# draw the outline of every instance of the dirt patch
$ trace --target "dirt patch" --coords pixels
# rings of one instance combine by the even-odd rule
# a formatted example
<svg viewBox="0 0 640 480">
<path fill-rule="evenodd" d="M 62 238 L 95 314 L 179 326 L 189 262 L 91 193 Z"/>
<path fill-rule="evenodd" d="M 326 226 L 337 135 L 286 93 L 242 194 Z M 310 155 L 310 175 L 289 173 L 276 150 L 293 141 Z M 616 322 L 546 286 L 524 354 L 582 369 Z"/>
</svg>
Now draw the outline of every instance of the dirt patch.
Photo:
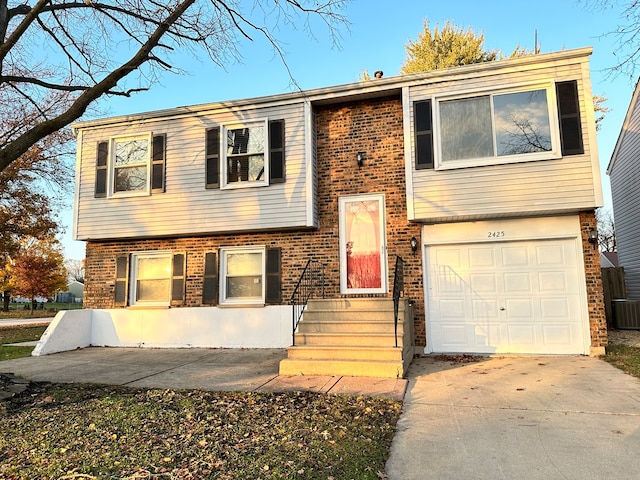
<svg viewBox="0 0 640 480">
<path fill-rule="evenodd" d="M 640 347 L 640 330 L 622 330 L 610 329 L 608 332 L 608 340 L 610 345 L 624 345 L 636 347 Z"/>
</svg>

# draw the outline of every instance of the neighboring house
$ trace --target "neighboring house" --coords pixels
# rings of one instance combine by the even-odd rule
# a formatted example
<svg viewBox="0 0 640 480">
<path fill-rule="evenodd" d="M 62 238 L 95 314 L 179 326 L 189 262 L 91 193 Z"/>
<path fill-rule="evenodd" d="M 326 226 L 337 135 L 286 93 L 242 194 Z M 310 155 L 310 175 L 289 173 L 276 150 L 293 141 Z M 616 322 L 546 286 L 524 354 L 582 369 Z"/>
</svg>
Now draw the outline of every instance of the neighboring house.
<svg viewBox="0 0 640 480">
<path fill-rule="evenodd" d="M 619 266 L 618 258 L 618 252 L 610 252 L 604 251 L 600 253 L 600 262 L 601 268 L 614 268 Z"/>
<path fill-rule="evenodd" d="M 83 299 L 84 285 L 83 283 L 76 280 L 73 280 L 67 284 L 67 289 L 63 292 L 59 292 L 56 296 L 56 301 L 62 303 L 82 303 Z"/>
<path fill-rule="evenodd" d="M 587 238 L 596 225 L 594 211 L 602 202 L 589 66 L 590 47 L 259 98 L 199 105 L 79 123 L 73 126 L 78 141 L 74 238 L 86 242 L 85 315 L 90 315 L 86 344 L 198 347 L 285 347 L 291 345 L 292 315 L 289 299 L 310 257 L 324 264 L 324 303 L 312 304 L 326 316 L 310 329 L 311 313 L 305 312 L 292 354 L 316 341 L 309 330 L 324 329 L 324 350 L 338 349 L 337 333 L 325 330 L 359 324 L 347 335 L 354 341 L 373 333 L 377 325 L 358 323 L 376 317 L 393 290 L 396 255 L 404 260 L 404 295 L 412 304 L 401 308 L 400 326 L 414 338 L 401 338 L 404 347 L 415 345 L 417 353 L 443 352 L 569 354 L 602 353 L 607 340 L 598 251 Z M 337 322 L 327 311 L 355 309 L 362 297 L 372 302 Z M 286 372 L 319 373 L 311 368 L 294 366 Z M 381 350 L 369 350 L 363 356 L 382 359 Z"/>
<path fill-rule="evenodd" d="M 607 170 L 610 179 L 615 223 L 616 242 L 619 262 L 619 266 L 624 268 L 627 297 L 632 300 L 640 300 L 640 238 L 638 234 L 640 230 L 640 164 L 638 160 L 640 152 L 640 105 L 638 100 L 640 93 L 640 80 L 636 85 L 630 104 Z"/>
</svg>

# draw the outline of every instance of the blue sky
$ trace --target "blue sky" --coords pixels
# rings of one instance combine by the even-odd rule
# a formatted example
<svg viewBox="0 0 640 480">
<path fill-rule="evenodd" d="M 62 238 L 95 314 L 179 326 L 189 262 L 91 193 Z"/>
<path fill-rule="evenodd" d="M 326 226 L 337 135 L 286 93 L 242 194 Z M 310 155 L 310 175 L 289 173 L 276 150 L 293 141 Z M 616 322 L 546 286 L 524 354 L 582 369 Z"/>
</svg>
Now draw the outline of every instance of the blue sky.
<svg viewBox="0 0 640 480">
<path fill-rule="evenodd" d="M 560 0 L 540 0 L 533 2 L 458 0 L 443 2 L 416 0 L 353 0 L 344 12 L 351 25 L 341 29 L 340 47 L 334 47 L 325 27 L 316 21 L 311 24 L 313 38 L 303 27 L 295 31 L 284 25 L 275 34 L 282 42 L 288 66 L 298 85 L 303 89 L 331 86 L 358 81 L 363 68 L 372 72 L 383 69 L 385 77 L 398 75 L 405 56 L 404 45 L 423 31 L 423 22 L 426 18 L 432 28 L 449 20 L 458 26 L 469 27 L 485 35 L 485 48 L 502 50 L 507 56 L 518 45 L 532 50 L 536 33 L 542 53 L 592 46 L 594 50 L 591 59 L 591 74 L 593 93 L 609 98 L 606 104 L 610 110 L 597 137 L 606 207 L 611 209 L 609 178 L 604 174 L 630 101 L 636 78 L 623 77 L 611 78 L 607 70 L 615 64 L 616 38 L 609 34 L 621 23 L 622 8 L 617 0 L 612 0 L 613 7 L 595 10 L 588 8 L 584 1 Z M 184 75 L 165 74 L 151 90 L 127 99 L 123 98 L 109 99 L 98 104 L 102 116 L 113 116 L 182 106 L 284 93 L 293 90 L 288 71 L 264 39 L 256 34 L 253 42 L 243 40 L 239 49 L 243 56 L 242 63 L 227 65 L 224 69 L 212 63 L 206 56 L 196 60 L 191 54 L 174 54 L 170 63 L 187 71 Z M 62 216 L 68 232 L 63 237 L 66 258 L 80 259 L 84 257 L 84 243 L 71 241 L 71 211 Z"/>
</svg>

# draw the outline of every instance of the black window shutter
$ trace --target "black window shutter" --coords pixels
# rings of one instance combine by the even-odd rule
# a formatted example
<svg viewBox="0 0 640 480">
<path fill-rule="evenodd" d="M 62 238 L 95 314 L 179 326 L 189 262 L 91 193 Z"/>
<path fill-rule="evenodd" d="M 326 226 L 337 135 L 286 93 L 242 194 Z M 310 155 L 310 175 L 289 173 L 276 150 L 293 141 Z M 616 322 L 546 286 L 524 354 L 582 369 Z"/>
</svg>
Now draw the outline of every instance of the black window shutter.
<svg viewBox="0 0 640 480">
<path fill-rule="evenodd" d="M 284 183 L 286 175 L 285 168 L 285 124 L 284 120 L 274 120 L 269 122 L 269 163 L 270 183 Z"/>
<path fill-rule="evenodd" d="M 97 143 L 96 170 L 96 175 L 94 197 L 97 198 L 101 198 L 106 197 L 108 158 L 108 142 L 102 141 Z"/>
<path fill-rule="evenodd" d="M 424 101 L 419 101 L 414 103 L 414 118 L 415 140 L 416 149 L 415 154 L 416 160 L 415 169 L 434 169 L 433 148 L 433 134 L 432 123 L 431 100 Z"/>
<path fill-rule="evenodd" d="M 152 192 L 157 193 L 161 193 L 165 191 L 165 154 L 166 136 L 164 135 L 154 135 L 152 141 Z"/>
<path fill-rule="evenodd" d="M 117 306 L 127 306 L 128 288 L 129 255 L 122 255 L 117 257 L 116 262 L 116 272 L 115 287 L 114 304 Z"/>
<path fill-rule="evenodd" d="M 184 303 L 185 295 L 185 266 L 186 255 L 182 253 L 180 254 L 174 254 L 172 264 L 172 289 L 171 300 L 174 302 Z"/>
<path fill-rule="evenodd" d="M 582 134 L 577 81 L 568 81 L 566 82 L 558 82 L 556 86 L 560 131 L 562 156 L 569 155 L 583 154 L 584 150 Z"/>
<path fill-rule="evenodd" d="M 266 304 L 281 304 L 282 297 L 281 266 L 281 248 L 267 248 L 266 253 Z"/>
<path fill-rule="evenodd" d="M 205 255 L 205 260 L 203 284 L 203 293 L 202 304 L 218 305 L 218 271 L 217 252 L 207 252 Z"/>
<path fill-rule="evenodd" d="M 206 130 L 206 148 L 205 152 L 206 156 L 206 188 L 219 188 L 220 184 L 219 176 L 220 160 L 220 127 L 218 127 Z"/>
</svg>

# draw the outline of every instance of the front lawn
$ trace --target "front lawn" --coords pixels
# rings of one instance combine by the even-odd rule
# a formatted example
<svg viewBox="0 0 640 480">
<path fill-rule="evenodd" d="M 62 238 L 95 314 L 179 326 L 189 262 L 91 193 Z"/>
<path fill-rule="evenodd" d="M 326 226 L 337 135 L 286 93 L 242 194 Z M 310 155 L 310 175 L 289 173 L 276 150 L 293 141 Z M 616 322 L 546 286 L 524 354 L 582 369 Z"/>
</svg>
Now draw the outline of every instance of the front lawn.
<svg viewBox="0 0 640 480">
<path fill-rule="evenodd" d="M 34 347 L 28 346 L 6 346 L 6 344 L 40 340 L 39 339 L 47 328 L 47 324 L 38 324 L 36 325 L 6 326 L 0 328 L 0 361 L 30 356 Z M 0 371 L 2 370 L 0 363 Z"/>
<path fill-rule="evenodd" d="M 616 367 L 636 377 L 640 377 L 640 348 L 626 345 L 610 345 L 606 347 L 606 353 L 604 357 L 604 360 Z"/>
<path fill-rule="evenodd" d="M 82 303 L 65 303 L 49 302 L 47 303 L 40 303 L 35 310 L 31 311 L 28 303 L 10 303 L 8 312 L 0 311 L 0 319 L 7 318 L 43 318 L 54 317 L 58 311 L 65 310 L 71 310 L 82 309 Z"/>
<path fill-rule="evenodd" d="M 220 392 L 133 389 L 122 387 L 91 385 L 31 384 L 29 390 L 0 406 L 0 477 L 8 479 L 110 478 L 125 479 L 157 478 L 162 479 L 353 479 L 360 480 L 384 478 L 384 467 L 401 408 L 401 402 L 385 399 L 296 392 L 290 393 Z"/>
</svg>

